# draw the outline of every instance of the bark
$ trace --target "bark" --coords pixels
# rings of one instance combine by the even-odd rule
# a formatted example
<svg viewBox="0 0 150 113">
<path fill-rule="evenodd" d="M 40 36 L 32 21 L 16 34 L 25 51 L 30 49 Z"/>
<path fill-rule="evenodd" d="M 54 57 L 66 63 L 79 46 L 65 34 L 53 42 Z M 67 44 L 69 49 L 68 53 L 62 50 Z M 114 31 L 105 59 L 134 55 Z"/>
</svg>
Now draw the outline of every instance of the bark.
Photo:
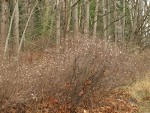
<svg viewBox="0 0 150 113">
<path fill-rule="evenodd" d="M 98 11 L 99 4 L 99 0 L 95 0 L 96 2 L 95 6 L 96 4 L 95 9 L 94 22 L 93 33 L 93 37 L 96 38 L 97 30 L 97 23 Z"/>
<path fill-rule="evenodd" d="M 54 13 L 51 15 L 51 19 L 49 32 L 49 36 L 52 37 L 53 32 L 54 28 L 53 29 L 54 25 L 55 14 Z M 53 8 L 52 11 L 54 11 Z"/>
<path fill-rule="evenodd" d="M 81 23 L 82 19 L 82 10 L 83 12 L 82 7 L 82 3 L 80 3 L 79 6 L 79 27 L 82 27 Z"/>
<path fill-rule="evenodd" d="M 130 41 L 131 41 L 135 40 L 136 32 L 137 25 L 138 23 L 137 24 L 138 18 L 138 2 L 140 1 L 136 0 L 136 3 L 134 7 L 135 7 L 134 12 L 133 24 L 131 33 L 130 37 Z"/>
<path fill-rule="evenodd" d="M 73 8 L 73 16 L 74 24 L 73 22 L 74 26 L 74 33 L 77 37 L 78 33 L 78 2 Z M 74 4 L 79 0 L 73 0 L 73 4 Z"/>
<path fill-rule="evenodd" d="M 13 31 L 14 37 L 14 44 L 15 42 L 14 47 L 14 51 L 16 55 L 17 53 L 17 51 L 19 47 L 19 9 L 18 0 L 13 0 L 14 8 L 16 4 L 16 6 L 14 14 L 14 27 Z"/>
<path fill-rule="evenodd" d="M 1 40 L 0 38 L 1 42 L 0 42 L 1 56 L 3 54 L 5 43 L 8 31 L 8 4 L 7 0 L 2 0 L 1 3 Z"/>
<path fill-rule="evenodd" d="M 66 8 L 65 8 L 65 12 L 66 12 L 65 21 L 66 22 L 66 31 L 68 33 L 70 29 L 70 25 L 71 25 L 72 12 L 74 12 L 74 11 L 77 10 L 77 12 L 76 12 L 77 14 L 74 14 L 77 15 L 77 17 L 78 17 L 78 3 L 77 6 L 76 5 L 74 6 L 74 1 L 76 1 L 76 0 L 66 0 Z M 76 9 L 74 10 L 74 9 Z M 78 20 L 78 18 L 77 19 Z M 74 8 L 75 7 L 75 8 Z M 77 22 L 78 22 L 78 21 Z"/>
<path fill-rule="evenodd" d="M 80 32 L 81 30 L 83 34 L 84 33 L 84 29 L 85 21 L 85 3 L 84 2 L 86 1 L 82 0 L 79 7 L 79 20 Z"/>
<path fill-rule="evenodd" d="M 62 2 L 63 16 L 63 25 L 64 37 L 62 38 L 66 39 L 67 37 L 67 27 L 68 13 L 68 0 L 63 0 L 59 2 Z M 61 7 L 61 6 L 60 5 L 60 7 Z"/>
<path fill-rule="evenodd" d="M 84 32 L 86 37 L 90 36 L 89 35 L 89 25 L 90 11 L 90 1 L 89 0 L 85 0 L 85 10 L 86 8 L 85 12 L 86 10 L 85 15 L 85 19 Z"/>
<path fill-rule="evenodd" d="M 129 14 L 131 25 L 132 27 L 133 25 L 133 15 L 132 11 L 133 13 L 132 8 L 132 4 L 130 0 L 128 3 L 130 5 L 127 5 L 129 10 Z"/>
<path fill-rule="evenodd" d="M 114 40 L 116 44 L 117 42 L 117 13 L 116 0 L 112 1 L 114 2 L 114 15 L 113 13 L 114 17 Z"/>
<path fill-rule="evenodd" d="M 139 5 L 139 11 L 138 16 L 139 14 L 138 19 L 138 23 L 141 23 L 143 21 L 142 18 L 144 14 L 144 1 L 142 0 L 140 0 L 139 3 L 138 7 Z M 141 37 L 143 37 L 143 29 L 144 31 L 143 27 L 141 27 L 139 32 Z M 144 25 L 139 25 L 142 26 Z"/>
<path fill-rule="evenodd" d="M 126 15 L 125 17 L 126 13 L 126 0 L 123 0 L 123 16 L 124 16 L 122 21 L 123 21 L 122 27 L 123 25 L 122 30 L 122 42 L 126 41 L 125 40 L 125 27 Z"/>
<path fill-rule="evenodd" d="M 69 9 L 68 7 L 68 11 L 69 14 L 66 15 L 67 18 L 66 23 L 66 31 L 68 32 L 70 29 L 71 16 L 71 11 L 72 13 L 71 7 L 70 6 L 72 6 L 72 1 L 69 1 L 69 2 L 68 6 L 69 8 L 70 7 Z"/>
<path fill-rule="evenodd" d="M 43 19 L 43 33 L 42 31 L 43 35 L 47 35 L 48 33 L 49 17 L 50 9 L 51 5 L 50 7 L 51 3 L 50 5 L 49 0 L 44 0 L 45 5 L 44 12 L 42 13 L 44 13 L 43 17 L 42 21 Z"/>
<path fill-rule="evenodd" d="M 60 0 L 57 0 L 56 3 L 56 11 L 57 9 L 56 16 L 56 45 L 59 46 L 61 41 L 60 36 L 61 35 L 60 32 L 60 15 L 61 17 L 60 10 Z"/>
<path fill-rule="evenodd" d="M 104 32 L 103 36 L 105 40 L 107 37 L 107 31 L 106 28 L 107 26 L 106 19 L 107 21 L 106 17 L 107 19 L 106 14 L 106 0 L 102 0 L 102 4 L 103 16 L 103 34 Z"/>
<path fill-rule="evenodd" d="M 107 39 L 110 40 L 111 34 L 111 28 L 110 23 L 111 25 L 111 2 L 110 1 L 112 0 L 107 0 L 107 14 L 108 12 L 107 17 L 107 24 L 108 22 L 107 27 L 108 27 L 107 30 Z"/>
</svg>

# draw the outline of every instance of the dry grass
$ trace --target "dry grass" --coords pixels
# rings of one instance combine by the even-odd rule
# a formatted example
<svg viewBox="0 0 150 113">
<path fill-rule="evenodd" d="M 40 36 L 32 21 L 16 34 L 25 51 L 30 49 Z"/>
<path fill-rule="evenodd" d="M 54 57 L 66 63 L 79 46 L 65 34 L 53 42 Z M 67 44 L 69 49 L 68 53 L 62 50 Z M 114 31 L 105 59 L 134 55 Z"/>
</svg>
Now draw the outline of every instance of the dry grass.
<svg viewBox="0 0 150 113">
<path fill-rule="evenodd" d="M 149 100 L 150 100 L 150 72 L 149 72 L 145 74 L 145 78 L 143 75 L 143 78 L 139 79 L 134 83 L 130 86 L 128 92 L 129 90 L 129 95 L 130 93 L 132 97 L 136 99 L 136 100 L 140 102 L 140 101 Z"/>
<path fill-rule="evenodd" d="M 55 112 L 62 111 L 65 113 L 75 112 L 76 108 L 80 106 L 84 108 L 88 107 L 97 106 L 97 103 L 93 102 L 92 98 L 96 95 L 95 98 L 99 98 L 107 94 L 112 90 L 119 86 L 130 84 L 144 72 L 148 69 L 147 63 L 141 62 L 141 58 L 138 58 L 134 55 L 129 55 L 116 46 L 112 43 L 99 40 L 87 39 L 81 37 L 74 40 L 73 46 L 68 47 L 68 45 L 58 48 L 50 48 L 42 52 L 42 56 L 40 51 L 33 52 L 28 55 L 26 54 L 22 54 L 20 60 L 16 60 L 15 57 L 8 59 L 10 60 L 2 61 L 1 59 L 0 66 L 0 109 L 1 111 L 14 106 L 18 106 L 18 113 L 20 109 L 27 108 L 31 111 L 37 112 L 41 110 L 45 109 L 50 112 L 51 111 Z"/>
</svg>

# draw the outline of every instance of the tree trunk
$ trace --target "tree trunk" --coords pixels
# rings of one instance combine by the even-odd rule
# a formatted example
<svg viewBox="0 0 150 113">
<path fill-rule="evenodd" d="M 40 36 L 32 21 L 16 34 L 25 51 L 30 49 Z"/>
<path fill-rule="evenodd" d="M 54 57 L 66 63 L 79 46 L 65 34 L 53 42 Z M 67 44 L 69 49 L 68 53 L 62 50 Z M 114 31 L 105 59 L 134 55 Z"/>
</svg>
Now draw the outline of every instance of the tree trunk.
<svg viewBox="0 0 150 113">
<path fill-rule="evenodd" d="M 106 19 L 107 21 L 106 16 L 106 0 L 102 0 L 102 4 L 103 16 L 103 34 L 104 32 L 103 36 L 105 40 L 107 37 L 107 32 L 106 28 L 107 26 Z"/>
<path fill-rule="evenodd" d="M 130 0 L 128 3 L 130 5 L 127 5 L 129 10 L 129 14 L 131 23 L 131 26 L 133 26 L 133 12 L 132 8 L 133 10 L 132 3 Z"/>
<path fill-rule="evenodd" d="M 122 22 L 123 20 L 122 27 L 122 42 L 126 41 L 125 40 L 125 27 L 126 15 L 125 17 L 126 13 L 126 0 L 123 0 L 123 17 L 124 15 Z"/>
<path fill-rule="evenodd" d="M 90 36 L 89 35 L 89 25 L 90 11 L 90 1 L 89 0 L 85 0 L 85 5 L 86 9 L 85 7 L 86 12 L 85 15 L 85 19 L 84 32 L 86 37 Z"/>
<path fill-rule="evenodd" d="M 1 44 L 0 42 L 1 56 L 3 54 L 5 43 L 8 31 L 8 1 L 6 0 L 2 0 L 1 3 L 2 3 L 1 6 L 1 19 L 2 17 L 1 22 Z"/>
<path fill-rule="evenodd" d="M 114 40 L 116 44 L 117 42 L 117 13 L 116 0 L 112 1 L 114 2 Z"/>
<path fill-rule="evenodd" d="M 43 30 L 42 34 L 43 32 L 43 36 L 48 34 L 48 30 L 49 22 L 50 18 L 49 20 L 50 16 L 49 18 L 50 14 L 49 16 L 50 10 L 51 5 L 50 7 L 51 3 L 50 5 L 49 0 L 44 0 L 45 7 L 43 11 L 43 14 L 44 12 L 42 19 L 43 17 L 42 21 L 43 20 L 42 22 L 43 26 L 42 32 Z"/>
<path fill-rule="evenodd" d="M 57 0 L 56 3 L 56 8 L 57 12 L 56 17 L 56 45 L 59 46 L 60 44 L 61 39 L 60 38 L 60 34 L 61 36 L 60 31 L 60 15 L 61 17 L 60 10 L 60 0 Z"/>
<path fill-rule="evenodd" d="M 16 55 L 19 47 L 19 11 L 18 0 L 13 0 L 14 8 L 16 4 L 16 6 L 14 14 L 14 27 L 13 31 L 14 37 L 14 51 Z"/>
<path fill-rule="evenodd" d="M 139 31 L 140 35 L 139 39 L 140 38 L 143 37 L 143 29 L 144 31 L 142 23 L 141 22 L 143 21 L 142 17 L 143 19 L 144 11 L 144 2 L 145 1 L 141 0 L 139 2 L 139 11 L 138 16 L 139 14 L 138 18 L 139 16 L 138 21 L 138 23 L 141 23 L 140 26 L 141 26 Z"/>
<path fill-rule="evenodd" d="M 68 11 L 68 13 L 66 15 L 66 20 L 67 18 L 66 23 L 66 31 L 68 32 L 70 29 L 71 16 L 71 12 L 72 12 L 71 8 L 72 4 L 72 1 L 69 0 L 68 3 L 68 7 L 71 7 L 67 9 Z"/>
<path fill-rule="evenodd" d="M 73 18 L 74 22 L 73 20 L 74 24 L 74 33 L 77 37 L 78 33 L 78 2 L 73 8 Z M 79 0 L 73 0 L 73 4 L 74 4 Z"/>
<path fill-rule="evenodd" d="M 107 14 L 108 12 L 107 17 L 107 39 L 110 40 L 111 34 L 111 0 L 107 0 Z"/>
<path fill-rule="evenodd" d="M 97 23 L 98 11 L 99 4 L 99 0 L 95 0 L 96 2 L 95 6 L 96 4 L 95 9 L 94 22 L 93 33 L 93 37 L 96 38 L 97 30 Z"/>
<path fill-rule="evenodd" d="M 53 32 L 54 28 L 54 25 L 55 13 L 52 13 L 50 17 L 50 19 L 51 17 L 50 22 L 49 35 L 49 37 L 52 37 L 54 30 Z M 54 7 L 52 5 L 52 12 L 54 12 Z"/>
<path fill-rule="evenodd" d="M 131 33 L 130 37 L 130 41 L 136 40 L 135 39 L 136 34 L 135 34 L 137 26 L 138 22 L 137 24 L 138 18 L 138 2 L 140 1 L 136 0 L 136 3 L 134 7 L 135 7 L 134 13 L 133 24 Z"/>
<path fill-rule="evenodd" d="M 84 2 L 86 1 L 82 0 L 79 7 L 79 22 L 80 30 L 83 34 L 84 33 L 84 29 L 85 21 L 85 3 Z"/>
</svg>

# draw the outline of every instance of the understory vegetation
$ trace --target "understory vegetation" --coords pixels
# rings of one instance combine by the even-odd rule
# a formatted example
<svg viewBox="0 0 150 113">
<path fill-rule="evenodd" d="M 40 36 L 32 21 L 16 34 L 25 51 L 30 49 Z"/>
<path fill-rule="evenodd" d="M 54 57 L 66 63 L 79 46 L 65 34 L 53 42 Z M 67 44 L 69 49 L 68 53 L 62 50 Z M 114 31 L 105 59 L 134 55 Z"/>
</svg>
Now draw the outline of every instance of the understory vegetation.
<svg viewBox="0 0 150 113">
<path fill-rule="evenodd" d="M 0 113 L 150 113 L 150 12 L 150 0 L 0 0 Z"/>
<path fill-rule="evenodd" d="M 70 47 L 65 46 L 61 46 L 57 48 L 53 47 L 44 50 L 27 52 L 22 53 L 19 58 L 15 57 L 10 57 L 9 59 L 1 60 L 0 63 L 0 112 L 5 113 L 59 113 L 105 113 L 137 113 L 140 109 L 137 105 L 138 102 L 145 99 L 150 99 L 150 90 L 149 88 L 150 80 L 148 79 L 150 74 L 149 69 L 150 71 L 149 49 L 137 54 L 132 53 L 132 54 L 125 50 L 126 47 L 120 47 L 115 44 L 111 42 L 98 39 L 90 39 L 81 37 L 77 37 L 72 44 L 70 42 Z"/>
</svg>

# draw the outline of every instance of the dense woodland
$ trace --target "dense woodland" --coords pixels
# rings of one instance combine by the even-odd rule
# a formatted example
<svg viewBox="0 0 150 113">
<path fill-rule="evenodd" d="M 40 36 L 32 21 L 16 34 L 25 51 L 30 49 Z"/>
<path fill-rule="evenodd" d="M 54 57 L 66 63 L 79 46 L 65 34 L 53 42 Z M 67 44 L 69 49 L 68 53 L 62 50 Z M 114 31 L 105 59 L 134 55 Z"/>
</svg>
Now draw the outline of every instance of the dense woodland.
<svg viewBox="0 0 150 113">
<path fill-rule="evenodd" d="M 1 8 L 0 12 L 2 18 L 1 19 L 1 50 L 4 55 L 8 53 L 18 54 L 22 51 L 35 48 L 39 48 L 46 49 L 46 46 L 59 45 L 70 39 L 76 38 L 77 35 L 82 34 L 89 38 L 98 38 L 112 41 L 121 45 L 131 43 L 137 44 L 143 47 L 142 49 L 149 45 L 150 27 L 150 16 L 149 12 L 150 8 L 148 0 L 13 0 L 15 1 L 9 0 L 1 0 L 0 6 Z"/>
<path fill-rule="evenodd" d="M 0 0 L 0 83 L 0 113 L 141 113 L 150 112 L 149 106 L 150 96 L 150 41 L 150 0 Z M 146 109 L 142 109 L 144 105 Z"/>
</svg>

